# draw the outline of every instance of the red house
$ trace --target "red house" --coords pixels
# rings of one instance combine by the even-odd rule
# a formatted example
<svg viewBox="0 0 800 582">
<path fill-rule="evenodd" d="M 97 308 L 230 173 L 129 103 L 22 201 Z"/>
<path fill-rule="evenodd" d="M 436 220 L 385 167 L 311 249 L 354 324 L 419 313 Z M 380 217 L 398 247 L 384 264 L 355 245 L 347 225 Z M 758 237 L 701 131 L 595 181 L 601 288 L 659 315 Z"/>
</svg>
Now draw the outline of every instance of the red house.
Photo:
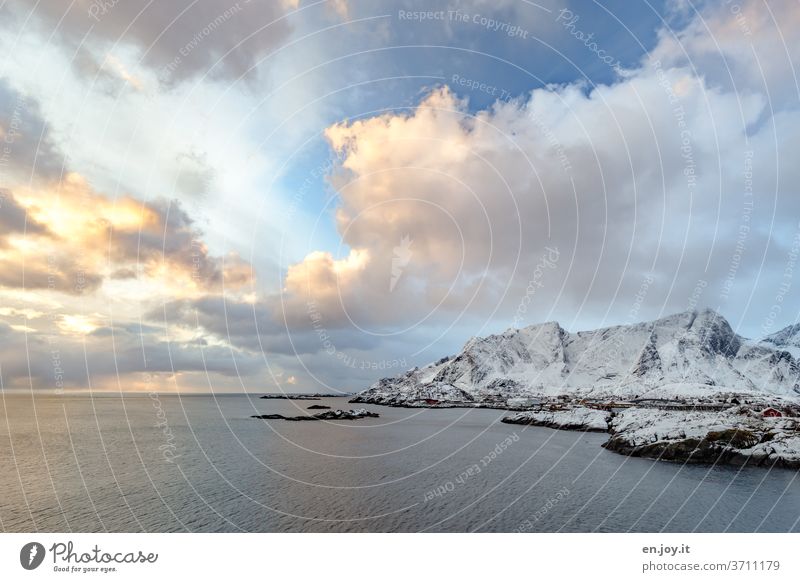
<svg viewBox="0 0 800 582">
<path fill-rule="evenodd" d="M 439 400 L 430 398 L 425 398 L 424 401 L 427 405 L 436 405 L 440 403 Z"/>
<path fill-rule="evenodd" d="M 762 415 L 765 417 L 782 417 L 783 415 L 781 412 L 773 408 L 769 407 L 762 411 Z"/>
</svg>

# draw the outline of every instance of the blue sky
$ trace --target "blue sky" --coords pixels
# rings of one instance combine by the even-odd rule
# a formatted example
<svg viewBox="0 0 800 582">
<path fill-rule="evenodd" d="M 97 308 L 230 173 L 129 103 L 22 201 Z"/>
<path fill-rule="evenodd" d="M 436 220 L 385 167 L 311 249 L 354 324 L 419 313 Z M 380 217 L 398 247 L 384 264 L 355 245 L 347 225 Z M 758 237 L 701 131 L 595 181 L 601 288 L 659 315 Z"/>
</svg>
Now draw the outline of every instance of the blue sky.
<svg viewBox="0 0 800 582">
<path fill-rule="evenodd" d="M 44 1 L 34 6 L 13 0 L 0 7 L 0 129 L 7 148 L 2 171 L 0 315 L 4 385 L 10 388 L 217 390 L 358 390 L 376 379 L 454 352 L 471 336 L 554 319 L 571 331 L 638 321 L 694 307 L 715 307 L 745 336 L 761 337 L 799 319 L 794 269 L 798 251 L 797 167 L 790 162 L 800 133 L 796 74 L 798 8 L 794 2 L 727 1 L 714 3 L 475 0 L 443 2 L 330 0 L 321 2 L 200 0 L 162 4 Z M 52 345 L 60 351 L 59 366 L 53 365 Z"/>
</svg>

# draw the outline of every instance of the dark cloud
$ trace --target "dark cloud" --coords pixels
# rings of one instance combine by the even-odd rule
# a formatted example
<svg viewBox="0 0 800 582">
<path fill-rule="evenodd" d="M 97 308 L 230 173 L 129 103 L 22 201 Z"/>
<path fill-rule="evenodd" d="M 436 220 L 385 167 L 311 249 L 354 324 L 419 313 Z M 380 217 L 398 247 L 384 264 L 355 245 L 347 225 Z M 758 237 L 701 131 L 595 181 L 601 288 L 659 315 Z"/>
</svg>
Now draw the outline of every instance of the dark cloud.
<svg viewBox="0 0 800 582">
<path fill-rule="evenodd" d="M 236 377 L 252 377 L 263 370 L 263 359 L 225 347 L 200 345 L 196 342 L 166 342 L 156 333 L 137 334 L 119 328 L 99 328 L 104 331 L 83 337 L 61 335 L 53 336 L 42 333 L 27 333 L 27 343 L 20 332 L 16 332 L 0 321 L 0 337 L 10 340 L 0 345 L 0 363 L 6 388 L 23 387 L 30 383 L 36 389 L 71 388 L 85 388 L 90 382 L 94 386 L 107 386 L 119 381 L 127 390 L 130 375 L 145 372 L 155 374 L 162 373 L 197 372 Z M 114 341 L 109 340 L 113 332 Z"/>
<path fill-rule="evenodd" d="M 38 102 L 18 91 L 5 78 L 0 78 L 0 186 L 6 183 L 6 179 L 13 178 L 28 180 L 34 175 L 50 179 L 58 178 L 61 174 L 64 163 L 64 157 L 59 150 L 41 113 Z"/>
<path fill-rule="evenodd" d="M 274 334 L 278 329 L 264 303 L 252 304 L 234 300 L 227 300 L 218 296 L 208 296 L 192 300 L 175 300 L 151 310 L 145 315 L 145 319 L 169 326 L 173 325 L 192 330 L 203 330 L 220 338 L 228 339 L 249 349 L 254 349 L 257 345 L 257 337 L 259 333 L 266 336 Z"/>
<path fill-rule="evenodd" d="M 378 346 L 380 338 L 368 335 L 352 327 L 343 327 L 339 323 L 315 321 L 307 314 L 305 320 L 288 326 L 283 319 L 279 296 L 271 296 L 254 304 L 220 296 L 207 296 L 196 299 L 174 300 L 145 313 L 145 320 L 164 325 L 168 328 L 180 328 L 188 331 L 209 334 L 229 342 L 238 348 L 264 354 L 313 354 L 323 351 L 327 348 L 367 350 Z"/>
<path fill-rule="evenodd" d="M 195 225 L 193 220 L 176 200 L 161 200 L 150 203 L 142 203 L 143 208 L 152 218 L 152 222 L 141 228 L 124 229 L 108 227 L 109 246 L 111 259 L 120 264 L 133 264 L 151 270 L 166 264 L 189 276 L 196 285 L 205 289 L 220 289 L 223 284 L 230 287 L 242 286 L 250 281 L 251 267 L 234 254 L 223 257 L 213 256 L 206 245 L 202 233 Z M 134 276 L 129 267 L 118 274 Z"/>
<path fill-rule="evenodd" d="M 115 270 L 111 275 L 111 278 L 117 280 L 135 279 L 137 276 L 137 271 L 132 268 L 123 268 Z"/>
<path fill-rule="evenodd" d="M 30 290 L 49 290 L 74 295 L 80 295 L 89 294 L 97 290 L 102 284 L 103 279 L 101 275 L 83 264 L 80 258 L 69 252 L 55 250 L 44 255 L 38 255 L 26 257 L 19 256 L 12 259 L 0 259 L 0 287 Z"/>
<path fill-rule="evenodd" d="M 9 18 L 3 20 L 17 27 L 30 14 L 46 36 L 55 33 L 72 47 L 84 46 L 95 47 L 103 53 L 115 45 L 133 45 L 139 50 L 143 63 L 157 72 L 163 81 L 169 83 L 182 81 L 198 75 L 207 75 L 212 78 L 230 80 L 252 73 L 252 69 L 265 55 L 274 50 L 287 38 L 291 28 L 281 17 L 285 11 L 281 2 L 273 0 L 178 0 L 166 2 L 153 2 L 149 0 L 124 0 L 118 1 L 90 0 L 68 3 L 57 0 L 41 0 L 33 5 L 22 0 L 14 0 L 6 11 L 16 16 L 16 23 Z M 77 70 L 89 73 L 100 71 L 100 59 L 83 54 L 76 63 Z"/>
<path fill-rule="evenodd" d="M 10 234 L 26 234 L 31 236 L 48 234 L 48 230 L 46 226 L 36 221 L 29 217 L 27 212 L 16 200 L 13 194 L 7 190 L 0 189 L 0 246 L 4 246 L 4 237 Z"/>
</svg>

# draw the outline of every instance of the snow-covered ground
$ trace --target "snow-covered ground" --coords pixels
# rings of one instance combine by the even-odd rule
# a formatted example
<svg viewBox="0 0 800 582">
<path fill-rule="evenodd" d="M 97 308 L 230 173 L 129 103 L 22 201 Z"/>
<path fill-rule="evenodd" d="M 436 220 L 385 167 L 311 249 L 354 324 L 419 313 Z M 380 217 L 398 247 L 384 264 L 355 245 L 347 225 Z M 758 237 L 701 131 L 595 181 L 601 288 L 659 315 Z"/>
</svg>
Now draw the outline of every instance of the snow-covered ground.
<svg viewBox="0 0 800 582">
<path fill-rule="evenodd" d="M 516 413 L 503 418 L 503 422 L 514 424 L 527 424 L 567 430 L 608 431 L 611 418 L 610 412 L 582 407 L 576 407 L 572 409 L 551 411 L 546 410 L 534 411 L 525 411 Z"/>
<path fill-rule="evenodd" d="M 603 445 L 607 449 L 623 454 L 672 461 L 730 464 L 747 464 L 771 467 L 800 468 L 800 419 L 793 417 L 764 417 L 762 410 L 743 405 L 720 411 L 702 411 L 692 410 L 678 411 L 636 407 L 614 413 L 577 406 L 563 410 L 542 410 L 518 412 L 504 418 L 503 422 L 514 424 L 528 424 L 566 430 L 607 431 L 612 433 L 608 442 Z"/>
<path fill-rule="evenodd" d="M 605 448 L 626 454 L 671 460 L 747 464 L 800 468 L 800 423 L 797 418 L 780 417 L 776 418 L 765 417 L 761 412 L 743 405 L 719 412 L 695 411 L 669 411 L 650 409 L 629 409 L 613 417 L 610 424 L 613 435 Z"/>
</svg>

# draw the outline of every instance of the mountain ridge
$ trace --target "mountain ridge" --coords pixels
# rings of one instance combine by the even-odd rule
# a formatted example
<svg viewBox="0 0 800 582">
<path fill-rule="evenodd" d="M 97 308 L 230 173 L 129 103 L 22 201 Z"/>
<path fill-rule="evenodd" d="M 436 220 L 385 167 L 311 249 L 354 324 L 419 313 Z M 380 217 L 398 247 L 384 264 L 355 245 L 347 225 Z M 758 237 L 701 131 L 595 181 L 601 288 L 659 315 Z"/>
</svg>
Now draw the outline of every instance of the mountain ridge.
<svg viewBox="0 0 800 582">
<path fill-rule="evenodd" d="M 634 399 L 639 398 L 700 399 L 734 395 L 767 396 L 797 400 L 800 396 L 798 357 L 800 353 L 800 326 L 790 326 L 761 340 L 751 340 L 738 335 L 723 316 L 711 309 L 680 312 L 651 321 L 569 333 L 556 322 L 550 321 L 483 337 L 470 338 L 459 353 L 389 378 L 379 380 L 357 396 L 358 401 L 380 404 L 409 405 L 432 400 L 441 403 L 498 403 L 513 398 L 566 396 L 602 399 Z"/>
</svg>

